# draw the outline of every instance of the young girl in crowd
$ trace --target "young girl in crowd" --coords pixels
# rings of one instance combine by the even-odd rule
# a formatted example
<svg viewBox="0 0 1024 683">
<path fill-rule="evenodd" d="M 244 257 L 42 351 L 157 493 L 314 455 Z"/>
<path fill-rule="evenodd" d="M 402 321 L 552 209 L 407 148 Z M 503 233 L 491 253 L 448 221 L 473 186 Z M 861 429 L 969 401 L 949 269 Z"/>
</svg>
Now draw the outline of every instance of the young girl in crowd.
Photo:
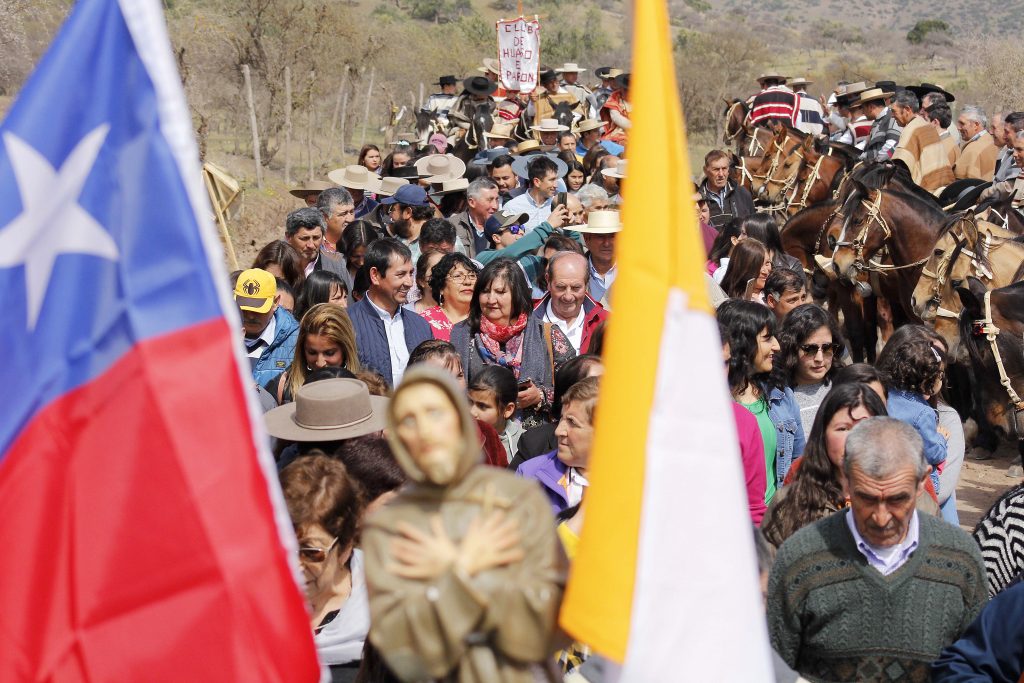
<svg viewBox="0 0 1024 683">
<path fill-rule="evenodd" d="M 731 253 L 727 271 L 720 282 L 722 288 L 730 298 L 741 299 L 763 303 L 763 289 L 772 269 L 771 257 L 766 247 L 760 241 L 750 238 L 746 238 L 736 244 Z"/>
<path fill-rule="evenodd" d="M 766 482 L 765 503 L 770 503 L 795 458 L 803 453 L 805 440 L 798 407 L 791 388 L 772 378 L 773 359 L 780 348 L 775 337 L 776 320 L 774 314 L 764 305 L 749 301 L 731 299 L 721 305 L 717 313 L 720 326 L 726 330 L 731 356 L 729 361 L 728 380 L 733 399 L 744 406 L 757 418 L 764 444 L 766 463 Z"/>
<path fill-rule="evenodd" d="M 511 371 L 501 366 L 489 365 L 482 369 L 473 379 L 468 388 L 471 415 L 476 419 L 493 426 L 499 436 L 511 462 L 518 449 L 519 438 L 524 431 L 520 423 L 512 417 L 515 413 L 518 390 L 515 377 Z"/>
<path fill-rule="evenodd" d="M 843 353 L 844 343 L 839 324 L 831 314 L 820 306 L 812 303 L 799 306 L 788 313 L 782 322 L 778 337 L 781 353 L 775 358 L 774 369 L 778 381 L 792 387 L 800 410 L 801 422 L 806 434 L 810 431 L 819 405 L 831 388 L 833 379 L 839 368 L 839 359 Z"/>
<path fill-rule="evenodd" d="M 798 530 L 848 505 L 842 486 L 842 467 L 846 438 L 850 430 L 860 421 L 869 417 L 887 415 L 885 406 L 875 392 L 865 384 L 853 383 L 835 386 L 824 398 L 811 427 L 803 456 L 795 463 L 792 483 L 780 490 L 765 516 L 761 528 L 767 540 L 777 547 Z"/>
<path fill-rule="evenodd" d="M 936 411 L 928 402 L 941 392 L 945 369 L 945 352 L 934 344 L 927 336 L 907 325 L 896 330 L 877 359 L 877 368 L 886 376 L 889 383 L 888 409 L 890 416 L 908 423 L 918 431 L 924 442 L 924 456 L 933 469 L 931 475 L 933 486 L 939 491 L 938 469 L 946 459 L 948 431 L 939 427 Z"/>
</svg>

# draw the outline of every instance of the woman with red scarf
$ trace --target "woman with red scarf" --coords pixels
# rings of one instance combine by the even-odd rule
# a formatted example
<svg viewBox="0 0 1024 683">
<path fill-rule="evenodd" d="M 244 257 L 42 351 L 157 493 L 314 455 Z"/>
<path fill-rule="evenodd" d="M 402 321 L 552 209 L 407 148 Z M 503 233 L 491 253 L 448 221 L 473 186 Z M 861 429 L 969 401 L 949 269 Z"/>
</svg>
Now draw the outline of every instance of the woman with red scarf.
<svg viewBox="0 0 1024 683">
<path fill-rule="evenodd" d="M 517 403 L 519 414 L 525 428 L 536 426 L 548 420 L 553 396 L 554 372 L 576 354 L 562 330 L 531 315 L 530 289 L 521 268 L 511 259 L 498 259 L 488 264 L 481 272 L 477 280 L 468 318 L 453 327 L 450 341 L 460 353 L 467 385 L 485 365 L 497 364 L 509 368 L 515 375 L 519 384 Z"/>
<path fill-rule="evenodd" d="M 632 107 L 628 100 L 630 74 L 626 73 L 615 77 L 616 87 L 602 106 L 599 113 L 601 120 L 605 122 L 605 128 L 601 139 L 611 141 L 621 145 L 626 145 L 628 132 L 631 125 L 630 117 Z"/>
</svg>

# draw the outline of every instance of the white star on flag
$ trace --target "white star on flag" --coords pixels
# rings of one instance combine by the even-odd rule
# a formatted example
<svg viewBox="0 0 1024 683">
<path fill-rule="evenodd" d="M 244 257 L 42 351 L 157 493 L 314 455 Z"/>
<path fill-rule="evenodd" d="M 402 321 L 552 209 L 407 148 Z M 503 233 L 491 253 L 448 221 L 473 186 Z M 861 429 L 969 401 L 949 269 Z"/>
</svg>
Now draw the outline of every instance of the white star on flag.
<svg viewBox="0 0 1024 683">
<path fill-rule="evenodd" d="M 28 330 L 34 330 L 46 293 L 55 261 L 60 254 L 86 254 L 117 261 L 119 252 L 114 241 L 95 219 L 78 204 L 79 196 L 109 130 L 109 125 L 103 124 L 90 132 L 79 142 L 57 171 L 41 153 L 12 133 L 4 132 L 3 140 L 19 189 L 23 210 L 14 220 L 0 230 L 0 269 L 24 265 L 27 297 Z"/>
</svg>

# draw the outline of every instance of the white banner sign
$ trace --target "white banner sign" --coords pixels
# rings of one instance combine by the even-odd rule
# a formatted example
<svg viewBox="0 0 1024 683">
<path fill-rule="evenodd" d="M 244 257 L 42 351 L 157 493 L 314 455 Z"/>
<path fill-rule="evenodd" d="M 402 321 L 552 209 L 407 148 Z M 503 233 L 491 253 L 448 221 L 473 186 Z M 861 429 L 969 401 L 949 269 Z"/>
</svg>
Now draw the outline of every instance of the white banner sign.
<svg viewBox="0 0 1024 683">
<path fill-rule="evenodd" d="M 518 90 L 525 94 L 531 92 L 537 88 L 540 60 L 540 27 L 538 19 L 528 20 L 520 17 L 514 20 L 497 22 L 497 33 L 501 83 L 509 90 Z"/>
</svg>

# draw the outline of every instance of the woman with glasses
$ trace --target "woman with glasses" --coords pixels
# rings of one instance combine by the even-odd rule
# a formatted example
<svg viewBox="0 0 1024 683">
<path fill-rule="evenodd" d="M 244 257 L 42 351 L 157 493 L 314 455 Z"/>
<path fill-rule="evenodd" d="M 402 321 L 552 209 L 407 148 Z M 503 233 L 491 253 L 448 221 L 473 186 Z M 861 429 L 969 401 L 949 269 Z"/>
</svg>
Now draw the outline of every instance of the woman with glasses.
<svg viewBox="0 0 1024 683">
<path fill-rule="evenodd" d="M 453 326 L 468 317 L 479 270 L 475 263 L 463 254 L 454 253 L 443 256 L 433 267 L 426 284 L 433 298 L 438 304 L 419 313 L 430 325 L 435 339 L 449 340 Z"/>
<path fill-rule="evenodd" d="M 841 365 L 840 359 L 845 347 L 839 324 L 829 312 L 815 304 L 804 304 L 790 311 L 783 320 L 778 336 L 780 351 L 775 360 L 773 371 L 777 381 L 791 387 L 800 410 L 801 423 L 806 434 L 810 432 L 818 407 L 832 386 L 833 380 Z"/>
<path fill-rule="evenodd" d="M 358 525 L 364 506 L 360 487 L 349 475 L 345 467 L 339 460 L 322 455 L 312 455 L 298 459 L 283 469 L 280 475 L 281 487 L 297 538 L 305 592 L 311 615 L 311 626 L 320 661 L 328 666 L 334 683 L 355 680 L 370 622 L 362 552 L 355 548 Z"/>
<path fill-rule="evenodd" d="M 501 365 L 513 371 L 518 383 L 517 407 L 523 427 L 528 429 L 550 420 L 550 411 L 554 395 L 554 374 L 567 361 L 576 355 L 573 346 L 559 327 L 545 323 L 534 314 L 529 286 L 521 268 L 511 259 L 499 259 L 488 264 L 481 272 L 477 280 L 467 318 L 454 326 L 451 332 L 451 342 L 460 353 L 467 383 L 472 384 L 474 376 L 486 365 Z"/>
</svg>

